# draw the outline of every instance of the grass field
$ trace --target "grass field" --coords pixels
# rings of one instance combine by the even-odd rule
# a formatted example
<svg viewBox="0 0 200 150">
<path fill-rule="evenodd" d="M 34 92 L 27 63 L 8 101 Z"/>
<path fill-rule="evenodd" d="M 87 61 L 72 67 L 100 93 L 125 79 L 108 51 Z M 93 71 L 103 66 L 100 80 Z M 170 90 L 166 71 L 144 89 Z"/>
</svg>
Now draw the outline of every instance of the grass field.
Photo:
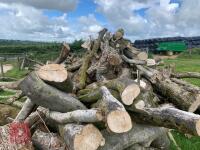
<svg viewBox="0 0 200 150">
<path fill-rule="evenodd" d="M 196 53 L 191 56 L 188 55 L 184 53 L 175 59 L 167 59 L 163 61 L 167 64 L 175 64 L 175 71 L 178 72 L 200 72 L 200 56 L 199 54 L 200 50 L 198 50 L 197 53 Z M 198 137 L 190 137 L 176 131 L 172 131 L 172 134 L 178 146 L 181 150 L 200 150 L 200 138 Z M 183 79 L 191 83 L 200 87 L 200 79 Z M 177 146 L 174 145 L 172 141 L 170 149 L 173 150 L 178 150 Z"/>
</svg>

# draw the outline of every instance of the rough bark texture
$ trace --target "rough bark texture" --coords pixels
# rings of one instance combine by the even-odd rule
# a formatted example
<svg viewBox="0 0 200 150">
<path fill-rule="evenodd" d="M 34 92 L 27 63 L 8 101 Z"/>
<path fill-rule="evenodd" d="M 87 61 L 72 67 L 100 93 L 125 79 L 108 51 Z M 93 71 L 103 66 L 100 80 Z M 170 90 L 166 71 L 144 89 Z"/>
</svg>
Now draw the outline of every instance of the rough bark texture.
<svg viewBox="0 0 200 150">
<path fill-rule="evenodd" d="M 103 115 L 101 111 L 97 109 L 85 110 L 76 110 L 71 112 L 63 113 L 53 111 L 49 111 L 49 110 L 44 108 L 40 108 L 39 111 L 45 115 L 48 118 L 56 122 L 57 123 L 61 124 L 74 123 L 80 123 L 80 122 L 84 123 L 89 122 L 87 123 L 98 122 L 103 121 Z"/>
<path fill-rule="evenodd" d="M 91 124 L 85 125 L 68 124 L 64 126 L 60 126 L 59 129 L 60 134 L 63 138 L 69 150 L 95 150 L 99 147 L 103 145 L 104 145 L 105 142 L 103 137 L 101 133 L 96 127 Z"/>
<path fill-rule="evenodd" d="M 36 73 L 33 72 L 28 76 L 21 82 L 20 87 L 24 93 L 26 93 L 29 98 L 36 104 L 50 109 L 50 110 L 62 112 L 66 112 L 75 110 L 80 109 L 86 109 L 86 107 L 79 101 L 75 98 L 65 93 L 60 91 L 53 87 L 46 84 L 40 79 Z"/>
<path fill-rule="evenodd" d="M 34 150 L 33 146 L 32 145 L 30 133 L 29 129 L 27 125 L 23 123 L 13 123 L 3 126 L 0 127 L 0 149 L 5 150 Z"/>
<path fill-rule="evenodd" d="M 179 78 L 200 78 L 200 73 L 196 72 L 187 72 L 183 73 L 178 73 L 172 74 L 172 77 Z"/>
<path fill-rule="evenodd" d="M 32 111 L 36 105 L 28 98 L 27 99 L 24 104 L 22 108 L 18 114 L 15 119 L 16 122 L 20 122 L 25 120 L 29 115 Z"/>
<path fill-rule="evenodd" d="M 56 64 L 60 64 L 65 61 L 65 60 L 69 54 L 70 50 L 70 48 L 68 44 L 67 43 L 63 43 L 63 46 L 59 56 L 53 63 Z"/>
<path fill-rule="evenodd" d="M 182 88 L 177 84 L 173 82 L 169 79 L 165 79 L 165 80 L 157 82 L 158 83 L 154 84 L 155 88 L 164 96 L 168 98 L 168 100 L 172 102 L 174 104 L 179 108 L 183 110 L 184 110 L 188 111 L 193 112 L 197 109 L 200 104 L 200 98 L 199 94 L 192 93 L 187 91 Z"/>
<path fill-rule="evenodd" d="M 67 147 L 62 139 L 57 134 L 53 133 L 46 133 L 42 131 L 38 130 L 36 130 L 33 135 L 32 138 L 33 145 L 36 146 L 34 147 L 40 150 L 67 150 Z"/>
<path fill-rule="evenodd" d="M 151 142 L 153 141 L 163 134 L 163 130 L 164 131 L 167 129 L 156 127 L 144 125 L 135 124 L 133 128 L 129 131 L 125 133 L 117 134 L 110 133 L 106 131 L 102 131 L 103 137 L 105 138 L 105 142 L 106 141 L 104 146 L 99 148 L 99 150 L 122 150 L 127 148 L 134 144 L 140 144 L 146 147 L 150 146 Z"/>
<path fill-rule="evenodd" d="M 200 115 L 192 114 L 194 113 L 187 112 L 180 110 L 168 105 L 163 106 L 158 108 L 149 108 L 145 107 L 142 109 L 137 109 L 132 110 L 135 112 L 131 115 L 135 121 L 142 123 L 149 123 L 153 125 L 166 127 L 167 128 L 177 129 L 179 131 L 184 133 L 188 133 L 192 135 L 200 135 Z"/>
</svg>

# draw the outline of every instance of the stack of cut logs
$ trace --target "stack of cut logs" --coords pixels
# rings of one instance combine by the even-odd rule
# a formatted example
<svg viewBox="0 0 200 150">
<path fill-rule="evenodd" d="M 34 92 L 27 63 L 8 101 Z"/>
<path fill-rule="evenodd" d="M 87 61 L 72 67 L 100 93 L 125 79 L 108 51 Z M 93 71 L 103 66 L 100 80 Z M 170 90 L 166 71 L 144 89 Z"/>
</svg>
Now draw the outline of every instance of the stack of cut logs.
<svg viewBox="0 0 200 150">
<path fill-rule="evenodd" d="M 70 53 L 70 47 L 64 43 L 59 57 L 52 63 L 41 66 L 39 66 L 24 79 L 12 84 L 14 88 L 19 88 L 27 98 L 21 110 L 15 119 L 10 124 L 0 127 L 0 142 L 2 147 L 21 149 L 28 149 L 55 150 L 107 150 L 162 149 L 169 149 L 169 129 L 175 129 L 183 133 L 200 136 L 200 116 L 198 113 L 200 102 L 200 88 L 177 78 L 190 77 L 199 78 L 199 73 L 194 73 L 176 74 L 171 72 L 171 68 L 157 69 L 158 62 L 152 59 L 148 59 L 146 53 L 140 51 L 132 46 L 129 40 L 124 39 L 122 29 L 119 30 L 113 35 L 105 29 L 100 31 L 97 39 L 87 41 L 81 46 L 88 50 L 83 58 L 78 58 Z"/>
</svg>

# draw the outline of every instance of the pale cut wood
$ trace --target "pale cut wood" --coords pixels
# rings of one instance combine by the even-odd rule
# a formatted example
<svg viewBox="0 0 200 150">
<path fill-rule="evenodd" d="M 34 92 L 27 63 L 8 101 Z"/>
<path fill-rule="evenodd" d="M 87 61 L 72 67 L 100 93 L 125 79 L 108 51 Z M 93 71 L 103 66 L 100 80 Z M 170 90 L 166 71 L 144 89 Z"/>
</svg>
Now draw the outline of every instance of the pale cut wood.
<svg viewBox="0 0 200 150">
<path fill-rule="evenodd" d="M 66 112 L 75 110 L 80 109 L 86 109 L 86 107 L 78 100 L 70 95 L 63 92 L 47 84 L 41 80 L 35 72 L 33 72 L 23 80 L 20 85 L 21 90 L 25 93 L 26 93 L 29 98 L 36 104 L 50 109 L 50 110 L 62 112 Z"/>
<path fill-rule="evenodd" d="M 105 114 L 107 126 L 109 130 L 115 133 L 123 133 L 129 131 L 132 127 L 132 122 L 130 117 L 128 113 L 124 107 L 117 99 L 112 96 L 108 89 L 104 86 L 102 86 L 101 89 L 102 94 L 102 98 L 99 102 L 99 107 Z"/>
<path fill-rule="evenodd" d="M 91 124 L 83 125 L 71 124 L 67 124 L 67 125 L 59 127 L 59 132 L 61 136 L 64 140 L 69 150 L 97 150 L 99 147 L 104 145 L 105 143 L 105 141 L 101 133 L 95 126 Z"/>
<path fill-rule="evenodd" d="M 67 71 L 63 65 L 55 64 L 48 64 L 43 66 L 38 70 L 36 71 L 37 75 L 44 81 L 49 84 L 61 90 L 69 93 L 72 92 L 73 88 L 73 84 L 67 72 Z"/>
<path fill-rule="evenodd" d="M 130 59 L 125 56 L 126 55 L 121 55 L 121 58 L 126 62 L 130 64 L 143 65 L 145 65 L 147 62 L 143 60 L 134 59 Z"/>
<path fill-rule="evenodd" d="M 122 100 L 123 104 L 127 105 L 131 105 L 136 97 L 140 94 L 140 88 L 135 81 L 127 78 L 117 78 L 119 79 L 109 80 L 111 81 L 106 81 L 106 83 L 104 85 L 110 89 L 117 90 L 119 93 L 121 97 L 121 102 Z"/>
</svg>

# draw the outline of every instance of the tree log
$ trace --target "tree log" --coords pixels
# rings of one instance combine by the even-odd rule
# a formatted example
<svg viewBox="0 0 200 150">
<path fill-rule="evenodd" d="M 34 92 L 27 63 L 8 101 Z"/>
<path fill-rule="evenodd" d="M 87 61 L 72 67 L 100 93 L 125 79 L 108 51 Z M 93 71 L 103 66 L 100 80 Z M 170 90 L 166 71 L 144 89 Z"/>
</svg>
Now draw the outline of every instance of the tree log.
<svg viewBox="0 0 200 150">
<path fill-rule="evenodd" d="M 200 103 L 200 95 L 198 94 L 186 91 L 186 90 L 177 84 L 173 82 L 169 79 L 166 79 L 162 81 L 158 81 L 158 82 L 154 84 L 154 86 L 157 90 L 158 91 L 164 96 L 168 98 L 168 100 L 169 100 L 179 108 L 183 110 L 190 111 L 188 112 L 193 112 L 199 107 Z"/>
<path fill-rule="evenodd" d="M 33 146 L 32 145 L 30 131 L 28 126 L 26 125 L 28 124 L 20 123 L 12 123 L 4 126 L 0 126 L 0 149 L 5 150 L 34 150 Z"/>
<path fill-rule="evenodd" d="M 80 109 L 86 109 L 86 107 L 79 101 L 75 98 L 71 96 L 70 95 L 60 91 L 53 87 L 43 82 L 38 76 L 35 72 L 33 72 L 28 76 L 21 82 L 20 87 L 23 92 L 27 94 L 28 97 L 36 104 L 50 109 L 50 110 L 62 112 L 66 112 L 75 110 Z"/>
<path fill-rule="evenodd" d="M 135 81 L 127 78 L 119 78 L 117 79 L 111 80 L 106 83 L 105 82 L 105 86 L 109 88 L 110 89 L 117 90 L 119 93 L 121 97 L 121 102 L 122 100 L 123 104 L 127 105 L 131 105 L 136 97 L 140 94 L 140 88 L 136 83 Z"/>
<path fill-rule="evenodd" d="M 48 64 L 43 66 L 38 70 L 36 72 L 39 77 L 44 81 L 49 84 L 65 92 L 71 93 L 73 89 L 73 83 L 70 78 L 68 74 L 66 68 L 65 70 L 64 66 L 57 64 Z"/>
<path fill-rule="evenodd" d="M 139 108 L 137 109 L 132 109 L 133 112 L 131 116 L 132 116 L 135 121 L 139 123 L 147 123 L 158 126 L 163 126 L 163 127 L 175 129 L 179 131 L 184 133 L 188 133 L 192 135 L 195 135 L 200 136 L 200 115 L 192 114 L 194 113 L 187 112 L 180 110 L 168 105 L 164 105 L 164 106 L 157 108 L 148 108 L 144 106 L 137 107 Z"/>
<path fill-rule="evenodd" d="M 21 122 L 25 120 L 29 115 L 32 111 L 36 105 L 28 98 L 27 99 L 24 104 L 22 108 L 16 117 L 14 121 L 19 122 Z"/>
<path fill-rule="evenodd" d="M 146 125 L 135 124 L 133 128 L 129 131 L 125 133 L 117 134 L 110 133 L 107 131 L 106 130 L 102 131 L 103 137 L 105 138 L 105 142 L 106 141 L 104 146 L 99 148 L 99 150 L 122 150 L 127 148 L 134 144 L 140 144 L 146 147 L 149 147 L 152 141 L 153 141 L 163 134 L 163 132 L 166 132 L 164 128 L 155 127 Z"/>
<path fill-rule="evenodd" d="M 33 135 L 32 137 L 32 141 L 35 148 L 42 150 L 66 150 L 67 148 L 67 147 L 62 139 L 55 133 L 46 133 L 42 131 L 38 130 L 36 130 Z"/>
<path fill-rule="evenodd" d="M 79 91 L 80 95 L 78 97 L 79 100 L 84 103 L 93 103 L 97 101 L 102 98 L 102 96 L 101 92 L 99 88 L 95 88 L 97 89 L 84 89 L 84 91 L 80 90 L 82 91 Z M 113 96 L 117 99 L 120 99 L 120 96 L 118 92 L 114 90 L 110 89 L 109 90 Z M 80 93 L 82 92 L 83 94 Z M 86 93 L 83 93 L 84 92 Z"/>
<path fill-rule="evenodd" d="M 65 61 L 65 60 L 69 54 L 70 50 L 70 48 L 68 44 L 67 43 L 63 43 L 63 46 L 59 56 L 53 63 L 56 64 L 60 64 Z"/>
<path fill-rule="evenodd" d="M 95 122 L 99 122 L 103 120 L 103 115 L 101 111 L 97 109 L 85 110 L 76 110 L 71 112 L 63 113 L 52 111 L 47 110 L 49 109 L 41 108 L 41 106 L 38 110 L 46 116 L 46 118 L 50 119 L 56 123 L 62 124 L 73 123 L 84 123 L 89 122 L 87 123 Z"/>
<path fill-rule="evenodd" d="M 67 125 L 59 127 L 59 132 L 61 136 L 64 140 L 69 150 L 95 150 L 99 147 L 104 145 L 105 142 L 103 137 L 101 133 L 96 127 L 91 124 L 84 125 L 68 124 Z"/>
<path fill-rule="evenodd" d="M 200 73 L 196 72 L 184 72 L 182 73 L 176 73 L 171 75 L 172 77 L 179 78 L 199 78 L 200 80 Z"/>
<path fill-rule="evenodd" d="M 117 99 L 112 96 L 108 89 L 104 86 L 102 86 L 101 89 L 102 94 L 102 98 L 99 102 L 99 107 L 105 114 L 106 121 L 108 129 L 113 132 L 116 133 L 123 133 L 129 131 L 132 127 L 132 123 L 131 119 L 129 115 L 126 111 L 124 107 Z"/>
<path fill-rule="evenodd" d="M 184 89 L 190 92 L 196 93 L 200 93 L 200 88 L 199 87 L 189 83 L 183 80 L 182 80 L 175 78 L 171 78 L 172 81 L 182 86 L 183 86 Z"/>
<path fill-rule="evenodd" d="M 130 64 L 143 65 L 145 65 L 147 62 L 143 60 L 134 59 L 130 59 L 125 56 L 126 55 L 121 55 L 122 59 L 126 62 Z"/>
</svg>

